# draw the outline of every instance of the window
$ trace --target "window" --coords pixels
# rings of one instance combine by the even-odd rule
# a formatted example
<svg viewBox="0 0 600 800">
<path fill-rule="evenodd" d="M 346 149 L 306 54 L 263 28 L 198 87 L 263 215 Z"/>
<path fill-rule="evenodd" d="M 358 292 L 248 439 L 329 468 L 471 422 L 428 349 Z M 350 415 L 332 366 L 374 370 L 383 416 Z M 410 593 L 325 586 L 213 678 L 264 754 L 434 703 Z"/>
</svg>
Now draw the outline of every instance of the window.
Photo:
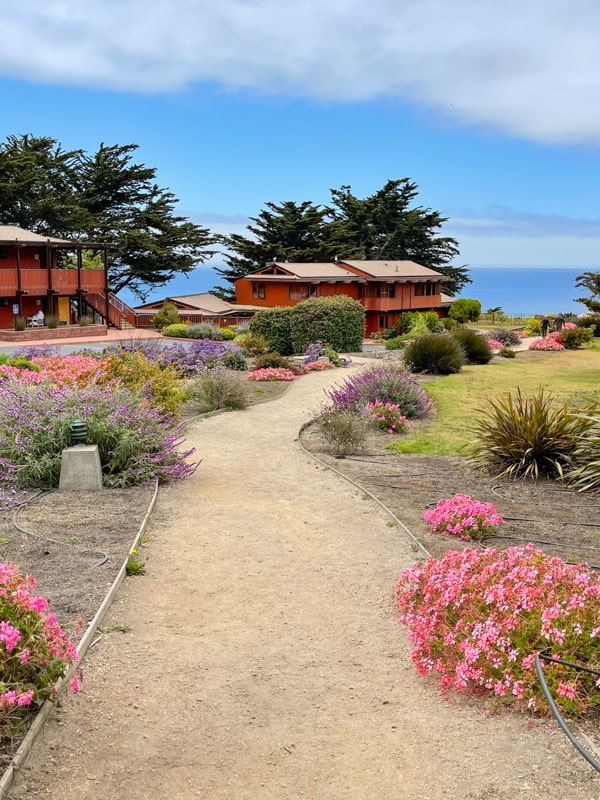
<svg viewBox="0 0 600 800">
<path fill-rule="evenodd" d="M 0 247 L 0 259 L 7 259 L 8 257 L 8 249 L 3 247 Z"/>
<path fill-rule="evenodd" d="M 384 298 L 394 298 L 396 286 L 392 283 L 388 283 L 384 284 L 377 284 L 377 297 Z"/>
<path fill-rule="evenodd" d="M 438 283 L 426 282 L 424 283 L 417 283 L 415 287 L 414 296 L 429 296 L 434 295 L 438 293 Z"/>
<path fill-rule="evenodd" d="M 383 315 L 379 315 L 379 330 L 384 330 L 388 328 L 389 327 L 388 320 L 388 315 L 386 314 L 381 314 Z"/>
<path fill-rule="evenodd" d="M 298 285 L 294 286 L 289 286 L 289 300 L 300 301 L 307 299 L 309 296 L 309 287 L 306 285 Z"/>
<path fill-rule="evenodd" d="M 265 299 L 265 284 L 252 284 L 252 298 Z"/>
</svg>

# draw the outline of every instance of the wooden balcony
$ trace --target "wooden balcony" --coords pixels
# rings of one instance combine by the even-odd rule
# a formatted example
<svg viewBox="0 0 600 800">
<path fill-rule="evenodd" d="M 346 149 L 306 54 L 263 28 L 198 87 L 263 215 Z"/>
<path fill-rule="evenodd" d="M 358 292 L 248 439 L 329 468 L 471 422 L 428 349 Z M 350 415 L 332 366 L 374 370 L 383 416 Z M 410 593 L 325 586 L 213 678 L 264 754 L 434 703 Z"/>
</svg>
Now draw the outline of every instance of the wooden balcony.
<svg viewBox="0 0 600 800">
<path fill-rule="evenodd" d="M 105 290 L 105 273 L 102 269 L 86 270 L 81 270 L 81 286 L 79 286 L 77 270 L 67 269 L 51 269 L 50 274 L 44 269 L 21 269 L 21 276 L 20 289 L 30 295 L 45 295 L 51 287 L 57 295 L 76 295 L 78 288 L 86 289 L 91 292 L 101 292 Z M 0 296 L 15 296 L 19 287 L 18 273 L 16 269 L 0 269 Z"/>
</svg>

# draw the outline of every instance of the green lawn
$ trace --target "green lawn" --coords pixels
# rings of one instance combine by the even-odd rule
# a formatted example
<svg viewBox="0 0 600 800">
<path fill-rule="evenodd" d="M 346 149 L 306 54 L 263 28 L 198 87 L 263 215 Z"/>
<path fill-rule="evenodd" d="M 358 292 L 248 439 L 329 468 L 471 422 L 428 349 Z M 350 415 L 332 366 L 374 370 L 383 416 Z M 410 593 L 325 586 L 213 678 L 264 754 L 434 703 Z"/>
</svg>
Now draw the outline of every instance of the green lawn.
<svg viewBox="0 0 600 800">
<path fill-rule="evenodd" d="M 597 338 L 593 347 L 583 350 L 552 352 L 542 352 L 528 351 L 518 354 L 516 359 L 499 359 L 487 365 L 464 367 L 460 374 L 436 378 L 426 385 L 426 390 L 436 402 L 436 411 L 433 423 L 422 428 L 414 434 L 402 439 L 390 447 L 402 453 L 422 453 L 438 455 L 455 455 L 465 454 L 463 448 L 472 438 L 469 431 L 471 423 L 498 393 L 514 392 L 518 386 L 524 393 L 532 393 L 540 388 L 562 402 L 576 399 L 579 394 L 593 392 L 600 393 L 600 344 Z"/>
</svg>

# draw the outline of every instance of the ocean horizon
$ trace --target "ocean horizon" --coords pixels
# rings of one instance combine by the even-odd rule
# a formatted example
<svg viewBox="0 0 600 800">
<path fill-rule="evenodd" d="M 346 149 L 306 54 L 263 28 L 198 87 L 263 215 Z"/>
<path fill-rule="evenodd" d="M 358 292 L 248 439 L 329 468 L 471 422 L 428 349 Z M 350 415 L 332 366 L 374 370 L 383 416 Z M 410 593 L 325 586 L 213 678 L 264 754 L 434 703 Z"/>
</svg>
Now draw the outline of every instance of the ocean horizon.
<svg viewBox="0 0 600 800">
<path fill-rule="evenodd" d="M 528 316 L 536 314 L 583 313 L 587 310 L 584 304 L 575 301 L 576 297 L 586 295 L 586 291 L 575 286 L 576 277 L 586 271 L 596 271 L 600 268 L 559 266 L 546 267 L 530 266 L 474 266 L 466 266 L 472 283 L 468 284 L 457 297 L 478 299 L 481 303 L 482 311 L 499 306 L 506 314 Z M 166 297 L 204 293 L 225 282 L 212 266 L 197 267 L 189 276 L 179 275 L 161 288 L 152 289 L 149 293 L 146 302 L 162 299 Z M 122 290 L 119 295 L 123 301 L 132 306 L 142 305 L 141 301 L 128 290 Z"/>
</svg>

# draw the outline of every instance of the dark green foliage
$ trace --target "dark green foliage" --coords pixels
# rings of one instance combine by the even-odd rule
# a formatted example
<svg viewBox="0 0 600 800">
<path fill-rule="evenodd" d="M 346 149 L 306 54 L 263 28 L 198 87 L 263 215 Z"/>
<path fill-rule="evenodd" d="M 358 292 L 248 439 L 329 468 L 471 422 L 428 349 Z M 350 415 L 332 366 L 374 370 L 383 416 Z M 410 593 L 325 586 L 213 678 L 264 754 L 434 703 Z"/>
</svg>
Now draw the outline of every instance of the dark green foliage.
<svg viewBox="0 0 600 800">
<path fill-rule="evenodd" d="M 294 351 L 291 330 L 293 307 L 275 307 L 258 310 L 250 322 L 250 331 L 264 337 L 272 350 L 285 356 L 292 355 Z"/>
<path fill-rule="evenodd" d="M 452 337 L 460 344 L 464 351 L 466 356 L 467 362 L 473 364 L 487 364 L 491 360 L 493 353 L 485 337 L 479 333 L 468 328 L 459 327 L 452 333 Z"/>
<path fill-rule="evenodd" d="M 515 396 L 500 394 L 496 400 L 490 400 L 489 407 L 476 421 L 473 427 L 475 439 L 470 448 L 470 459 L 480 466 L 487 468 L 495 474 L 536 479 L 541 476 L 561 478 L 565 469 L 572 467 L 576 447 L 590 422 L 573 415 L 565 404 L 557 403 L 541 389 L 531 397 L 525 397 L 518 388 Z"/>
<path fill-rule="evenodd" d="M 450 317 L 445 317 L 440 319 L 440 324 L 448 331 L 452 332 L 456 328 L 458 324 L 456 320 Z"/>
<path fill-rule="evenodd" d="M 431 334 L 420 337 L 404 348 L 404 361 L 410 372 L 424 372 L 443 375 L 458 373 L 466 362 L 464 350 L 454 337 L 444 334 Z"/>
<path fill-rule="evenodd" d="M 581 407 L 573 415 L 584 423 L 585 431 L 578 436 L 574 453 L 574 469 L 568 472 L 565 479 L 571 486 L 579 491 L 600 491 L 600 398 L 592 397 L 585 401 Z"/>
<path fill-rule="evenodd" d="M 242 354 L 236 351 L 230 351 L 223 357 L 222 362 L 225 368 L 232 370 L 244 371 L 248 368 L 246 360 Z"/>
<path fill-rule="evenodd" d="M 153 322 L 154 329 L 160 330 L 168 325 L 180 323 L 179 311 L 176 306 L 171 302 L 165 301 L 155 316 Z"/>
<path fill-rule="evenodd" d="M 594 337 L 594 331 L 593 327 L 577 327 L 573 329 L 562 329 L 560 336 L 560 341 L 566 349 L 575 349 L 591 343 Z"/>
<path fill-rule="evenodd" d="M 576 277 L 576 287 L 586 288 L 592 297 L 582 297 L 575 299 L 582 303 L 587 307 L 590 312 L 600 313 L 600 272 L 594 272 L 588 271 Z"/>
<path fill-rule="evenodd" d="M 385 341 L 385 346 L 386 350 L 399 350 L 404 348 L 407 341 L 412 341 L 410 336 L 408 333 L 407 335 L 397 336 L 393 338 L 390 338 Z"/>
<path fill-rule="evenodd" d="M 501 343 L 506 346 L 519 345 L 520 339 L 513 330 L 502 328 L 492 330 L 488 334 L 488 338 Z"/>
<path fill-rule="evenodd" d="M 288 358 L 276 352 L 267 352 L 256 357 L 255 364 L 255 369 L 274 368 L 283 368 L 290 369 L 290 362 Z"/>
<path fill-rule="evenodd" d="M 313 298 L 303 301 L 293 308 L 291 329 L 294 353 L 304 353 L 309 345 L 317 340 L 325 343 L 337 352 L 361 352 L 365 330 L 365 308 L 357 301 L 344 295 L 340 295 L 333 297 Z"/>
<path fill-rule="evenodd" d="M 25 369 L 30 371 L 39 372 L 40 368 L 38 365 L 34 364 L 25 356 L 10 357 L 12 356 L 4 353 L 0 355 L 0 365 L 6 365 L 14 367 L 18 369 Z"/>
<path fill-rule="evenodd" d="M 450 318 L 454 319 L 459 323 L 476 322 L 479 318 L 481 314 L 481 304 L 478 300 L 465 298 L 462 298 L 454 301 L 450 309 L 449 314 Z"/>
<path fill-rule="evenodd" d="M 583 316 L 577 319 L 576 322 L 577 326 L 586 328 L 589 327 L 593 328 L 595 338 L 596 337 L 600 337 L 600 312 L 595 313 L 590 313 Z"/>
<path fill-rule="evenodd" d="M 81 150 L 63 151 L 60 144 L 51 138 L 26 135 L 9 137 L 0 147 L 0 224 L 15 224 L 38 233 L 65 238 L 113 243 L 115 247 L 109 253 L 109 278 L 111 289 L 117 292 L 126 287 L 143 299 L 150 287 L 164 285 L 176 274 L 189 272 L 215 252 L 211 247 L 218 239 L 205 228 L 191 223 L 185 218 L 174 213 L 177 197 L 157 185 L 155 169 L 132 161 L 137 145 L 101 145 L 93 156 Z"/>
<path fill-rule="evenodd" d="M 510 348 L 504 347 L 498 353 L 499 357 L 510 358 L 515 358 L 516 356 L 516 352 Z"/>
<path fill-rule="evenodd" d="M 471 281 L 465 268 L 449 265 L 459 252 L 456 239 L 437 235 L 446 219 L 437 212 L 414 204 L 418 194 L 418 186 L 407 178 L 398 180 L 390 180 L 376 193 L 363 199 L 353 196 L 350 185 L 331 191 L 332 205 L 326 208 L 307 202 L 268 203 L 248 227 L 249 237 L 236 234 L 226 237 L 225 244 L 230 254 L 225 256 L 229 269 L 216 269 L 230 285 L 214 291 L 221 296 L 232 297 L 234 281 L 262 267 L 270 261 L 330 262 L 347 259 L 388 260 L 411 260 L 449 276 L 451 280 L 444 284 L 444 292 L 455 294 Z"/>
</svg>

